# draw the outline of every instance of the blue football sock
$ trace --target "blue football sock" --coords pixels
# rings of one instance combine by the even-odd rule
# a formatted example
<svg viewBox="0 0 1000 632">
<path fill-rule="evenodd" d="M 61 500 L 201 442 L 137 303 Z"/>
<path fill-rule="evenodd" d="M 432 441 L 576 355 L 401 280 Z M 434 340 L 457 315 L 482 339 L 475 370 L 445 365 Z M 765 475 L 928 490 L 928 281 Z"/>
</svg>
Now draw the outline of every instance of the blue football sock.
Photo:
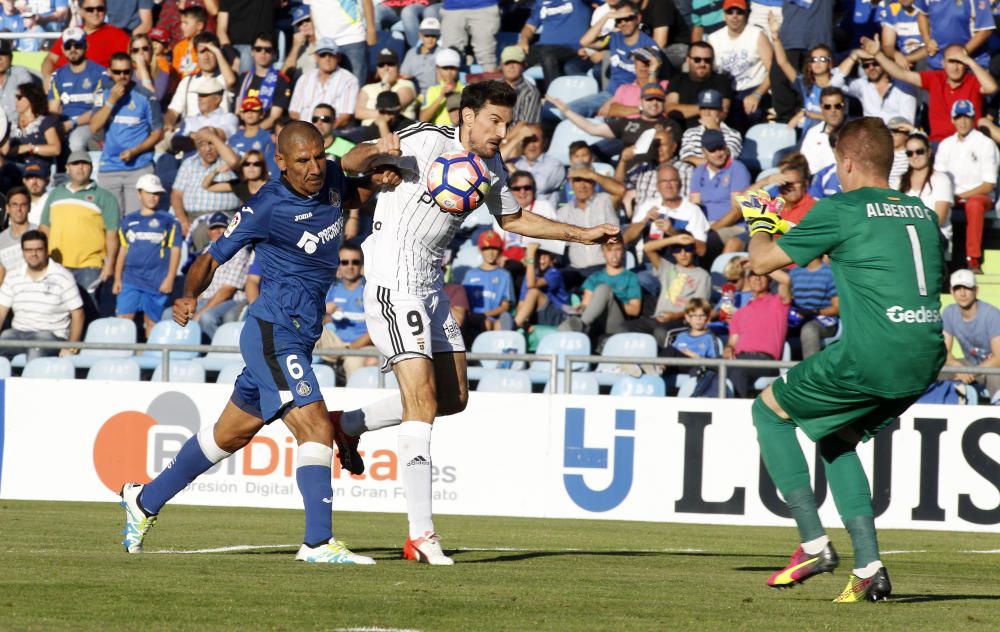
<svg viewBox="0 0 1000 632">
<path fill-rule="evenodd" d="M 306 442 L 299 446 L 297 458 L 296 481 L 303 499 L 305 514 L 305 531 L 304 542 L 307 546 L 314 547 L 327 543 L 332 537 L 332 468 L 333 448 L 316 442 Z"/>
<path fill-rule="evenodd" d="M 209 427 L 203 429 L 185 443 L 173 461 L 154 480 L 143 487 L 139 500 L 140 506 L 150 514 L 158 514 L 162 507 L 196 478 L 231 454 L 220 449 L 214 439 L 214 429 Z"/>
</svg>

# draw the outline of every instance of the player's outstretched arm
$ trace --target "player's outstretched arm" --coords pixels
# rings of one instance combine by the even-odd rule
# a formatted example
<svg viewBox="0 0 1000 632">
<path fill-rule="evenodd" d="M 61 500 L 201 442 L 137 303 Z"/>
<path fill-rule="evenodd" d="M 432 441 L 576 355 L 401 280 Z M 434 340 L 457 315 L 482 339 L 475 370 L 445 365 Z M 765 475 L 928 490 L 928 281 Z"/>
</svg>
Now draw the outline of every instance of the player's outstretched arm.
<svg viewBox="0 0 1000 632">
<path fill-rule="evenodd" d="M 526 237 L 532 237 L 540 239 L 551 239 L 589 244 L 597 244 L 612 241 L 619 241 L 621 237 L 620 227 L 609 224 L 602 224 L 594 227 L 584 228 L 551 220 L 531 212 L 526 213 L 522 210 L 517 213 L 506 215 L 501 215 L 498 219 L 500 225 L 503 230 L 513 232 Z"/>
<path fill-rule="evenodd" d="M 379 138 L 377 142 L 371 143 L 362 143 L 357 145 L 341 158 L 341 167 L 347 173 L 367 173 L 373 169 L 378 160 L 387 157 L 395 157 L 401 155 L 400 148 L 400 139 L 396 133 L 391 135 Z"/>
<path fill-rule="evenodd" d="M 794 262 L 785 252 L 774 239 L 772 235 L 765 233 L 757 233 L 751 237 L 748 248 L 749 254 L 749 264 L 754 274 L 767 274 L 785 267 Z"/>
<path fill-rule="evenodd" d="M 197 298 L 210 285 L 216 271 L 221 265 L 208 253 L 204 253 L 198 257 L 190 267 L 187 273 L 183 297 L 176 300 L 173 309 L 173 318 L 180 326 L 185 326 L 196 312 Z"/>
</svg>

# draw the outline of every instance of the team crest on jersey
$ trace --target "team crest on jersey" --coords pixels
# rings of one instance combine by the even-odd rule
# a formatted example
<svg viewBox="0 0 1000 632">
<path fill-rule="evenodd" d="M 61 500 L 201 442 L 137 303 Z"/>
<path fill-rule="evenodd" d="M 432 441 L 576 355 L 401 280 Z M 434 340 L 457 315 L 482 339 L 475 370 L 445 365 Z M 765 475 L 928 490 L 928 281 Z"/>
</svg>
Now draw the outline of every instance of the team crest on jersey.
<svg viewBox="0 0 1000 632">
<path fill-rule="evenodd" d="M 241 212 L 237 212 L 231 220 L 224 233 L 224 237 L 229 237 L 236 229 L 240 223 L 241 219 Z"/>
<path fill-rule="evenodd" d="M 90 89 L 92 84 L 89 78 L 85 78 L 83 82 L 82 87 L 83 89 L 88 90 Z"/>
<path fill-rule="evenodd" d="M 339 191 L 330 188 L 329 193 L 329 202 L 331 206 L 341 206 L 341 197 Z"/>
<path fill-rule="evenodd" d="M 300 380 L 296 386 L 296 391 L 300 396 L 304 397 L 310 395 L 312 392 L 312 388 L 309 383 L 304 380 Z"/>
<path fill-rule="evenodd" d="M 150 228 L 158 228 L 160 224 L 158 220 L 154 218 L 150 220 L 149 225 Z"/>
</svg>

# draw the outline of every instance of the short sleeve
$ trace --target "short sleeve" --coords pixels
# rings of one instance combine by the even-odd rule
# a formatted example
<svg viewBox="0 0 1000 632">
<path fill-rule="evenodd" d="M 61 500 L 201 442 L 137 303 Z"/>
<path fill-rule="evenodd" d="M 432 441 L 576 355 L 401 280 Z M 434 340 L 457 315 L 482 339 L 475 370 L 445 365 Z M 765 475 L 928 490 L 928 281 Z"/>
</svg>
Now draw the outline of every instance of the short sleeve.
<svg viewBox="0 0 1000 632">
<path fill-rule="evenodd" d="M 11 307 L 13 303 L 13 299 L 11 287 L 9 281 L 12 275 L 8 274 L 0 287 L 0 306 Z"/>
<path fill-rule="evenodd" d="M 777 244 L 797 265 L 804 266 L 817 257 L 828 252 L 840 242 L 841 236 L 840 215 L 837 208 L 837 203 L 831 199 L 826 198 L 817 202 L 799 224 L 778 240 Z"/>
<path fill-rule="evenodd" d="M 168 109 L 183 115 L 186 111 L 186 99 L 191 79 L 191 77 L 187 76 L 182 79 L 178 85 L 173 97 L 168 106 Z"/>
<path fill-rule="evenodd" d="M 105 226 L 105 230 L 110 231 L 117 231 L 120 223 L 120 207 L 117 198 L 113 195 L 109 193 L 106 195 L 102 196 L 101 210 L 103 219 Z"/>
<path fill-rule="evenodd" d="M 746 167 L 741 162 L 734 160 L 732 165 L 731 184 L 731 190 L 735 192 L 740 192 L 746 190 L 751 183 L 751 179 L 750 174 Z"/>
<path fill-rule="evenodd" d="M 987 30 L 994 30 L 996 26 L 993 15 L 988 8 L 979 9 L 975 3 L 971 3 L 973 13 L 972 22 L 972 31 L 975 32 Z M 988 7 L 989 5 L 981 2 L 980 6 Z"/>
<path fill-rule="evenodd" d="M 598 284 L 597 274 L 592 274 L 587 276 L 582 285 L 582 289 L 586 291 L 593 291 Z"/>
<path fill-rule="evenodd" d="M 942 320 L 944 332 L 952 336 L 956 336 L 956 330 L 955 326 L 958 308 L 956 305 L 952 304 L 945 307 L 942 313 Z M 0 297 L 0 304 L 2 304 L 2 297 Z M 2 294 L 2 288 L 0 288 L 0 294 Z"/>
<path fill-rule="evenodd" d="M 501 160 L 500 167 L 496 172 L 498 179 L 497 184 L 492 187 L 485 203 L 490 213 L 495 216 L 510 215 L 520 212 L 521 208 L 509 188 L 506 170 Z"/>
<path fill-rule="evenodd" d="M 629 271 L 624 291 L 624 296 L 626 300 L 641 299 L 642 294 L 640 285 L 636 274 Z"/>
<path fill-rule="evenodd" d="M 61 293 L 61 300 L 68 310 L 74 310 L 83 307 L 83 302 L 76 283 L 71 275 L 67 273 L 68 278 L 66 281 L 65 286 Z"/>
<path fill-rule="evenodd" d="M 180 248 L 182 243 L 182 233 L 179 222 L 175 219 L 171 218 L 171 223 L 167 238 L 167 243 L 169 248 Z"/>
<path fill-rule="evenodd" d="M 225 263 L 231 259 L 247 246 L 263 241 L 268 236 L 271 214 L 267 206 L 267 198 L 258 194 L 252 200 L 257 208 L 251 207 L 250 203 L 244 203 L 240 211 L 234 215 L 223 235 L 209 247 L 208 252 L 220 265 Z"/>
</svg>

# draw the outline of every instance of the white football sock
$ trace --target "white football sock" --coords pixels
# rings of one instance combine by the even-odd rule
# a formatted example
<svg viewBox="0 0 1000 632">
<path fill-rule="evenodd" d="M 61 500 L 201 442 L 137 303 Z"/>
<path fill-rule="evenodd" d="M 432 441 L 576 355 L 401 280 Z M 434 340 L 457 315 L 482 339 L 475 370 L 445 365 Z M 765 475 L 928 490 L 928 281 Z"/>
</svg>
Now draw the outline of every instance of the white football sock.
<svg viewBox="0 0 1000 632">
<path fill-rule="evenodd" d="M 432 515 L 432 478 L 430 448 L 432 425 L 421 421 L 404 421 L 399 425 L 398 444 L 398 455 L 402 469 L 401 478 L 406 497 L 407 510 L 409 521 L 409 537 L 414 538 L 423 536 L 426 532 L 434 530 Z"/>
<path fill-rule="evenodd" d="M 883 563 L 879 560 L 876 560 L 862 568 L 857 569 L 853 569 L 852 573 L 861 579 L 867 579 L 873 576 L 879 569 L 883 567 Z"/>
<path fill-rule="evenodd" d="M 400 396 L 391 396 L 366 405 L 360 409 L 344 412 L 341 421 L 341 427 L 346 433 L 352 436 L 359 436 L 365 432 L 375 430 L 400 424 L 402 420 L 403 408 Z"/>
<path fill-rule="evenodd" d="M 802 543 L 801 546 L 804 552 L 809 555 L 815 555 L 820 553 L 826 547 L 829 542 L 829 538 L 827 535 L 823 535 L 811 541 Z"/>
</svg>

